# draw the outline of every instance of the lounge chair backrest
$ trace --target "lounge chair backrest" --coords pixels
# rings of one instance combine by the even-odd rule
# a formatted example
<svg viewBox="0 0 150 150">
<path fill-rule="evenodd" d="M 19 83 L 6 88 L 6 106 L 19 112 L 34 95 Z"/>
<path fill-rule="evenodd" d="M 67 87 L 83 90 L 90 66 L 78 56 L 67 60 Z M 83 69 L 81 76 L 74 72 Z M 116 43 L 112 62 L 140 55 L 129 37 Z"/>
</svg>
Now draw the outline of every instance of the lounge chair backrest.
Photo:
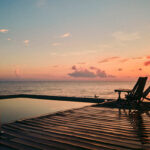
<svg viewBox="0 0 150 150">
<path fill-rule="evenodd" d="M 134 95 L 136 91 L 139 86 L 140 82 L 141 84 L 142 78 L 143 77 L 139 77 L 136 83 L 131 92 L 133 95 Z"/>
<path fill-rule="evenodd" d="M 146 97 L 150 92 L 150 86 L 144 91 L 143 96 L 143 98 L 147 98 Z"/>
<path fill-rule="evenodd" d="M 135 93 L 135 97 L 136 95 L 137 99 L 141 99 L 142 95 L 143 97 L 143 92 L 147 79 L 147 77 L 143 77 L 145 78 L 142 78 L 141 83 L 140 81 L 139 87 L 138 87 L 136 92 Z"/>
<path fill-rule="evenodd" d="M 132 91 L 131 90 L 131 95 L 130 93 L 129 98 L 131 96 L 133 98 L 137 99 L 141 99 L 142 95 L 143 97 L 143 92 L 147 79 L 147 77 L 139 77 L 139 78 Z"/>
</svg>

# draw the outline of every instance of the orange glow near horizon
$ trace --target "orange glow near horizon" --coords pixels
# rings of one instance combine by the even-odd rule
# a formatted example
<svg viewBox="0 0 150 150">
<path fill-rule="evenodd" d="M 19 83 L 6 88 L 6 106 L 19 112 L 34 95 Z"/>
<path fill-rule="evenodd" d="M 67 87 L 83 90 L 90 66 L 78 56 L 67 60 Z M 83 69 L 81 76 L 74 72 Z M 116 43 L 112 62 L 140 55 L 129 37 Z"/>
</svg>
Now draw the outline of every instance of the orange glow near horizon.
<svg viewBox="0 0 150 150">
<path fill-rule="evenodd" d="M 123 62 L 121 61 L 126 59 L 119 58 L 113 59 L 111 61 L 111 58 L 116 58 L 114 57 L 110 57 L 103 59 L 99 59 L 101 60 L 93 63 L 88 63 L 88 62 L 69 65 L 56 65 L 44 67 L 40 67 L 36 66 L 37 67 L 23 65 L 25 66 L 15 66 L 7 68 L 7 67 L 1 69 L 0 79 L 3 80 L 7 79 L 11 80 L 107 80 L 132 80 L 138 77 L 139 76 L 149 76 L 148 72 L 150 72 L 150 68 L 143 63 L 150 59 L 146 57 L 140 58 L 131 58 L 127 60 L 129 61 Z"/>
</svg>

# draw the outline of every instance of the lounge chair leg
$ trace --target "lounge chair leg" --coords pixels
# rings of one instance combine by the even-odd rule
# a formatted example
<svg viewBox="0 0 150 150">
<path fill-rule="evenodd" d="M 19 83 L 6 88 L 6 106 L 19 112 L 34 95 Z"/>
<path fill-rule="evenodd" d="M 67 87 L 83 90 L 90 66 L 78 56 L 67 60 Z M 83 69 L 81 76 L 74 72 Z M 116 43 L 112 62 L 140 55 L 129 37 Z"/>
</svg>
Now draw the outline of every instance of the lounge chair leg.
<svg viewBox="0 0 150 150">
<path fill-rule="evenodd" d="M 121 92 L 119 90 L 118 95 L 118 101 L 122 100 L 121 99 Z"/>
</svg>

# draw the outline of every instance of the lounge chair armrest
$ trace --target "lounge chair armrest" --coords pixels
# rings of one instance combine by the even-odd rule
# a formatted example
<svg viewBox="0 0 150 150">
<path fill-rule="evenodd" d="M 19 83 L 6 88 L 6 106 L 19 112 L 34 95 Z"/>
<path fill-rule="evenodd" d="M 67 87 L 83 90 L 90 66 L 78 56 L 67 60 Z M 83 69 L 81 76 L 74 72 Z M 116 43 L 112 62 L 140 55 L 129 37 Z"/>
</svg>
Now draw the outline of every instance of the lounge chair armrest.
<svg viewBox="0 0 150 150">
<path fill-rule="evenodd" d="M 128 93 L 129 96 L 129 93 L 133 90 L 128 89 L 116 89 L 113 91 L 118 92 L 118 100 L 122 99 L 121 98 L 121 93 L 124 92 Z"/>
<path fill-rule="evenodd" d="M 133 90 L 127 89 L 116 89 L 113 91 L 118 92 L 125 92 L 129 93 Z"/>
</svg>

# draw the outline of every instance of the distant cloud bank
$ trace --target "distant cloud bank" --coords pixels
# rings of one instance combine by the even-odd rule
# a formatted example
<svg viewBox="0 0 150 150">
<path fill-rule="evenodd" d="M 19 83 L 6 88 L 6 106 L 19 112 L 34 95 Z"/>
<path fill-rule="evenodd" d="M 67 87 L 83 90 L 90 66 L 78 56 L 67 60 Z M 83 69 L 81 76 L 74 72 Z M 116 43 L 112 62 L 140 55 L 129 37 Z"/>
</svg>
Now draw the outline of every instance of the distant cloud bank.
<svg viewBox="0 0 150 150">
<path fill-rule="evenodd" d="M 94 78 L 98 77 L 103 78 L 112 77 L 110 78 L 114 77 L 116 76 L 106 74 L 106 72 L 102 70 L 101 70 L 98 68 L 92 66 L 88 68 L 90 69 L 84 68 L 80 68 L 78 69 L 74 64 L 72 67 L 73 72 L 68 74 L 69 76 L 77 78 Z"/>
</svg>

